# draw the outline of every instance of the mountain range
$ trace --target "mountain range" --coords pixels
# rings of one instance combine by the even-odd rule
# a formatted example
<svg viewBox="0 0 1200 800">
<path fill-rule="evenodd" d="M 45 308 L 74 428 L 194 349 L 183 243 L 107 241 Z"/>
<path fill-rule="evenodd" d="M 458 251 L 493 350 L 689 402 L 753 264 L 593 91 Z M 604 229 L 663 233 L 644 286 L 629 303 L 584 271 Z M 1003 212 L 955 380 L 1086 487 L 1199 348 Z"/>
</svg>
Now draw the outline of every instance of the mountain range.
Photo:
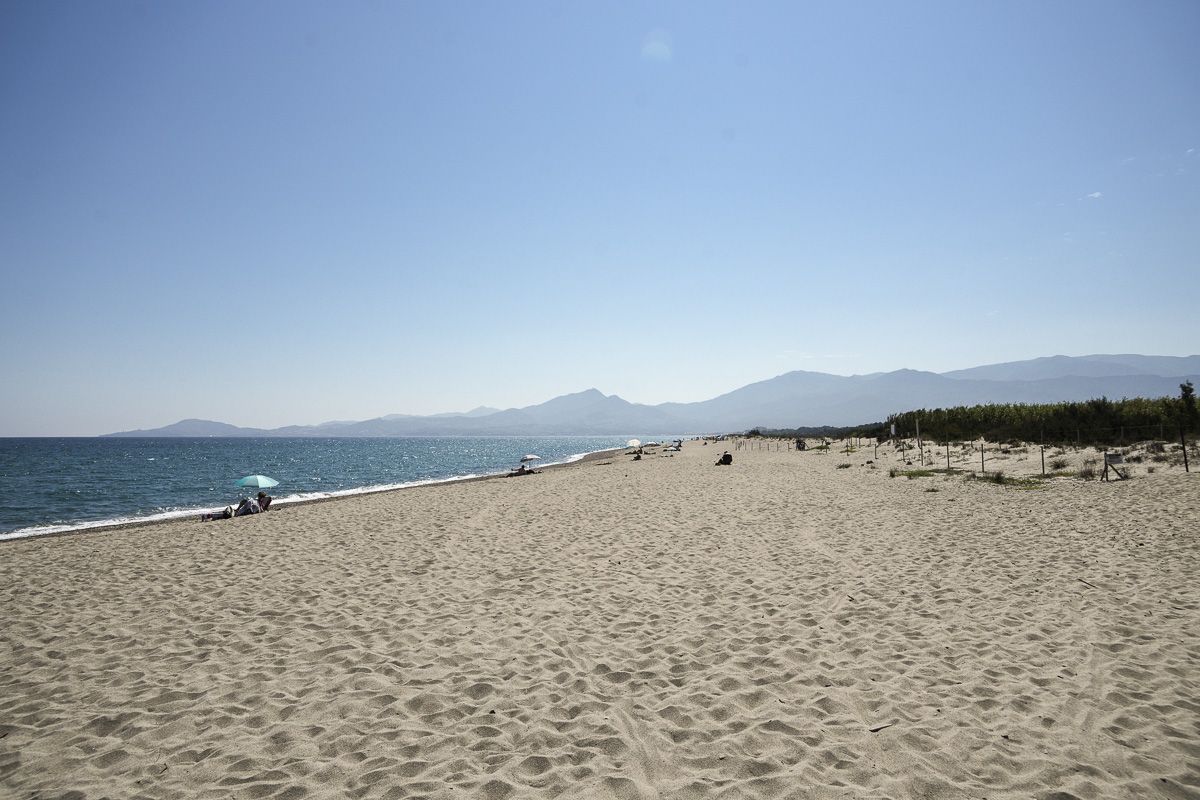
<svg viewBox="0 0 1200 800">
<path fill-rule="evenodd" d="M 889 414 L 915 409 L 991 403 L 1080 401 L 1105 396 L 1110 398 L 1175 396 L 1185 379 L 1200 384 L 1200 356 L 1123 355 L 1054 356 L 937 373 L 904 369 L 891 372 L 846 376 L 798 370 L 742 387 L 709 400 L 689 403 L 636 404 L 594 389 L 560 396 L 537 405 L 501 410 L 482 406 L 465 413 L 446 413 L 426 416 L 395 414 L 362 421 L 341 421 L 267 429 L 245 428 L 214 421 L 188 419 L 160 428 L 108 434 L 129 437 L 222 437 L 265 436 L 336 437 L 528 435 L 603 435 L 734 432 L 754 428 L 793 428 L 825 425 L 848 426 L 884 420 Z"/>
</svg>

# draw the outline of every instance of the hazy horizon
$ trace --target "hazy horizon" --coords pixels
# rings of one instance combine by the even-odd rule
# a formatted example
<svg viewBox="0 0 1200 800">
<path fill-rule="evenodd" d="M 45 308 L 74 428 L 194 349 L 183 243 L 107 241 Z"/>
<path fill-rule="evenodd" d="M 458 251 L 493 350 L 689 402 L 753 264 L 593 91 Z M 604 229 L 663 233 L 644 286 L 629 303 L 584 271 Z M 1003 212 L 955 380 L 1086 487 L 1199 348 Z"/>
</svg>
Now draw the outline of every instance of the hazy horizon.
<svg viewBox="0 0 1200 800">
<path fill-rule="evenodd" d="M 585 394 L 589 392 L 599 392 L 606 396 L 615 396 L 634 404 L 655 406 L 659 403 L 645 403 L 622 396 L 617 392 L 606 391 L 601 387 L 592 386 L 583 388 L 568 390 L 552 397 L 545 397 L 520 407 L 496 407 L 480 404 L 468 409 L 450 409 L 425 415 L 415 415 L 402 412 L 394 412 L 367 419 L 374 419 L 392 417 L 417 416 L 426 418 L 469 414 L 474 411 L 485 409 L 487 414 L 537 405 L 550 400 L 566 396 Z M 166 421 L 159 424 L 138 426 L 128 430 L 149 430 L 191 420 L 232 424 L 240 428 L 256 428 L 264 430 L 273 430 L 281 427 L 294 426 L 304 427 L 351 422 L 360 422 L 366 420 L 352 420 L 345 418 L 334 420 L 322 420 L 318 421 L 294 420 L 276 425 L 262 426 L 241 425 L 226 420 L 192 417 Z M 744 387 L 744 386 L 729 387 L 716 395 L 695 400 L 670 400 L 662 402 L 688 403 L 709 400 Z M 838 377 L 861 377 L 873 375 L 883 375 L 906 370 L 917 372 L 931 372 L 927 370 L 914 370 L 910 368 L 900 368 L 899 370 L 870 373 L 843 375 Z M 1138 354 L 1086 354 L 1076 357 L 1067 356 L 1067 358 L 1089 358 L 1094 357 L 1128 355 L 1140 356 Z M 816 422 L 809 420 L 800 427 L 817 427 L 834 423 Z M 1020 362 L 1006 362 L 988 365 L 973 365 L 962 369 L 969 369 L 973 367 L 1002 366 L 1008 363 L 1028 363 L 1028 360 Z M 1188 354 L 1184 356 L 1165 356 L 1169 358 L 1197 358 L 1198 354 Z M 783 374 L 768 377 L 750 383 L 767 382 Z M 1181 378 L 1191 374 L 1185 370 L 1176 375 L 1166 376 Z M 1033 360 L 1052 358 L 1063 358 L 1061 354 L 1053 356 L 1043 356 Z M 123 431 L 106 431 L 98 434 L 81 434 L 84 435 L 103 435 Z M 1163 354 L 1145 354 L 1154 357 L 1159 357 Z M 1173 386 L 1168 394 L 1174 396 Z M 956 370 L 947 370 L 940 374 L 953 372 Z M 529 434 L 504 434 L 502 435 L 530 435 Z M 818 373 L 828 375 L 834 375 L 834 373 Z M 840 426 L 847 424 L 858 424 L 856 423 L 844 423 Z M 449 435 L 447 434 L 428 434 L 432 435 Z M 1019 382 L 1026 379 L 1015 379 Z M 556 434 L 560 435 L 575 435 L 573 434 Z M 1085 398 L 1080 397 L 1075 399 L 1080 400 Z M 1009 402 L 1007 399 L 1000 402 Z"/>
<path fill-rule="evenodd" d="M 0 286 L 0 435 L 91 435 L 198 418 L 256 427 L 530 405 L 591 387 L 636 403 L 694 402 L 796 369 L 847 375 L 909 369 L 945 371 L 1064 353 L 1187 354 L 1200 290 L 1200 6 L 1193 3 L 828 4 L 564 6 L 533 1 L 496 6 L 287 2 L 142 5 L 20 2 L 0 10 Z"/>
</svg>

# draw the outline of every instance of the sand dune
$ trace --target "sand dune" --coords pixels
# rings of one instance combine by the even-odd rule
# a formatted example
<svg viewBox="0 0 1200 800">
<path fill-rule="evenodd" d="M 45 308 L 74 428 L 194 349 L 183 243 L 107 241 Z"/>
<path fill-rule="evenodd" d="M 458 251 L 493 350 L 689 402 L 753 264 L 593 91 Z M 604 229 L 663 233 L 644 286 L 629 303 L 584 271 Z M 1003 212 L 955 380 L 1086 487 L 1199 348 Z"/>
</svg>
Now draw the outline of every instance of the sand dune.
<svg viewBox="0 0 1200 800">
<path fill-rule="evenodd" d="M 732 467 L 713 467 L 718 449 L 690 442 L 681 454 L 585 463 L 528 477 L 426 487 L 206 524 L 189 521 L 0 545 L 0 795 L 7 797 L 484 798 L 1185 798 L 1200 794 L 1200 482 L 1168 467 L 1111 485 L 1063 478 L 1033 490 L 945 476 L 888 478 L 897 454 L 806 452 L 741 450 Z M 996 460 L 1010 474 L 1039 471 L 1036 450 Z"/>
</svg>

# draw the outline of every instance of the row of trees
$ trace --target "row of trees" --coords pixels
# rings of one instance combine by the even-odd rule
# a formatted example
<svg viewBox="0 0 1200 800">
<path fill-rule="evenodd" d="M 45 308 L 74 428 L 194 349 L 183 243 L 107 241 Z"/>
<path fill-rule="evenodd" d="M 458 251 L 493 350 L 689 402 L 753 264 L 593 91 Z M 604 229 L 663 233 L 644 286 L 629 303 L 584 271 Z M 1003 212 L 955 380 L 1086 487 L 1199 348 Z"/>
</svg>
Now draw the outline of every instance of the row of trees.
<svg viewBox="0 0 1200 800">
<path fill-rule="evenodd" d="M 891 424 L 895 424 L 897 435 L 914 436 L 918 424 L 922 438 L 943 441 L 983 438 L 990 441 L 1024 441 L 1056 443 L 1113 444 L 1120 439 L 1174 438 L 1200 428 L 1199 415 L 1191 381 L 1181 384 L 1179 398 L 1136 398 L 1113 401 L 1103 397 L 1087 401 L 1044 404 L 997 404 L 939 409 L 923 409 L 892 415 L 874 434 L 881 437 L 889 436 Z"/>
</svg>

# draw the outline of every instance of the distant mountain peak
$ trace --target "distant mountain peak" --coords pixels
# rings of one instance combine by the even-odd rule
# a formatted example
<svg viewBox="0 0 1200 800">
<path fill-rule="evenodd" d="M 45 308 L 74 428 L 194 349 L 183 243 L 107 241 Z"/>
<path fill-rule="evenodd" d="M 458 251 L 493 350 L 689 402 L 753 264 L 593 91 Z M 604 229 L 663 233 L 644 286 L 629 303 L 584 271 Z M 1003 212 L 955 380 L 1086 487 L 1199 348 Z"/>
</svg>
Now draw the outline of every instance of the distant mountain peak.
<svg viewBox="0 0 1200 800">
<path fill-rule="evenodd" d="M 196 437 L 256 435 L 263 433 L 260 429 L 244 428 L 230 424 L 216 421 L 193 418 L 188 418 L 160 428 L 145 430 L 128 431 L 113 435 L 133 436 L 137 437 L 168 436 Z"/>
</svg>

